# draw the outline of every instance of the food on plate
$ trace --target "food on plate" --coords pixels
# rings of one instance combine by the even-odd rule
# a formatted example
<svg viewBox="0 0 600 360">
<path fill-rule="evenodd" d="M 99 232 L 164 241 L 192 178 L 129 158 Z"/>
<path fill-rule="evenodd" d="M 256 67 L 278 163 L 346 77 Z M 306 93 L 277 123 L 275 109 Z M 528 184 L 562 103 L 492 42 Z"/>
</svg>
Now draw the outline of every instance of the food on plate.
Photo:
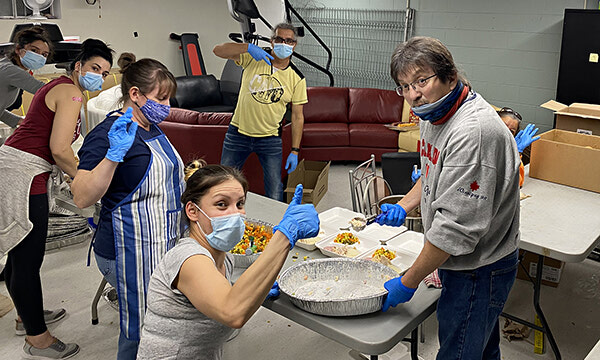
<svg viewBox="0 0 600 360">
<path fill-rule="evenodd" d="M 364 228 L 364 227 L 366 224 L 366 219 L 358 217 L 356 217 L 350 220 L 350 225 L 354 228 Z"/>
<path fill-rule="evenodd" d="M 357 256 L 360 252 L 359 251 L 356 247 L 352 246 L 340 246 L 332 245 L 330 246 L 325 246 L 323 249 L 330 252 L 343 256 L 348 257 L 353 257 Z"/>
<path fill-rule="evenodd" d="M 240 254 L 245 255 L 247 249 L 251 249 L 253 254 L 258 253 L 263 251 L 266 246 L 273 235 L 272 230 L 268 227 L 264 225 L 253 223 L 247 221 L 245 230 L 242 239 L 230 252 L 234 254 Z"/>
<path fill-rule="evenodd" d="M 316 243 L 321 240 L 325 233 L 324 231 L 320 230 L 317 236 L 310 238 L 299 239 L 298 242 L 305 243 L 303 244 L 308 244 L 312 245 Z"/>
<path fill-rule="evenodd" d="M 338 243 L 346 245 L 352 245 L 358 243 L 360 243 L 359 239 L 353 234 L 349 232 L 344 232 L 337 234 L 334 240 L 335 243 Z"/>
<path fill-rule="evenodd" d="M 396 257 L 396 253 L 397 252 L 386 249 L 383 247 L 381 247 L 374 252 L 372 256 L 373 258 L 380 257 L 384 257 L 388 259 L 388 260 L 392 260 Z"/>
</svg>

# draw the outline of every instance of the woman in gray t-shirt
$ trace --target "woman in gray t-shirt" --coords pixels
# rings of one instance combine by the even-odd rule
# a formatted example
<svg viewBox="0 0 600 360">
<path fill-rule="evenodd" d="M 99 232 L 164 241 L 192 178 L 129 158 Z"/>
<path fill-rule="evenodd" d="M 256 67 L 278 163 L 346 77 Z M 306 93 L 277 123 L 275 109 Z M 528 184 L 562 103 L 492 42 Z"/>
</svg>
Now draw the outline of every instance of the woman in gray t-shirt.
<svg viewBox="0 0 600 360">
<path fill-rule="evenodd" d="M 316 236 L 319 228 L 318 216 L 312 204 L 300 205 L 302 197 L 302 185 L 298 186 L 294 197 L 280 223 L 274 229 L 274 235 L 260 256 L 242 275 L 235 284 L 231 285 L 233 262 L 228 252 L 240 241 L 245 230 L 244 217 L 244 207 L 248 185 L 247 181 L 237 169 L 220 165 L 205 165 L 197 160 L 186 168 L 186 190 L 182 196 L 186 216 L 190 223 L 189 237 L 183 239 L 165 255 L 152 275 L 148 291 L 148 304 L 137 359 L 221 359 L 223 344 L 235 328 L 241 328 L 257 310 L 268 294 L 289 252 L 298 238 Z"/>
<path fill-rule="evenodd" d="M 45 84 L 36 79 L 27 72 L 38 69 L 45 65 L 46 59 L 50 54 L 50 45 L 51 43 L 47 34 L 42 27 L 38 26 L 24 29 L 18 32 L 13 40 L 15 44 L 13 48 L 7 53 L 5 58 L 0 59 L 0 120 L 14 129 L 22 118 L 9 111 L 20 107 L 22 94 L 24 90 L 33 94 Z"/>
</svg>

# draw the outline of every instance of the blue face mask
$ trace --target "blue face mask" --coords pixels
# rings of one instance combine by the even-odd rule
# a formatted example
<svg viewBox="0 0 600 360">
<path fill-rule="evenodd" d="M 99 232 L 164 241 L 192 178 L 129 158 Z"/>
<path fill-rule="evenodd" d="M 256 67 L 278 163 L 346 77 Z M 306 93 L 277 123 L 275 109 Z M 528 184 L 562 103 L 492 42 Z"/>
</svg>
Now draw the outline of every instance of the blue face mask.
<svg viewBox="0 0 600 360">
<path fill-rule="evenodd" d="M 27 50 L 24 56 L 20 58 L 22 65 L 31 70 L 35 70 L 39 69 L 44 66 L 46 62 L 46 58 L 43 56 L 32 51 L 28 50 Z"/>
<path fill-rule="evenodd" d="M 209 217 L 198 205 L 194 204 L 198 209 L 203 214 L 210 220 L 213 231 L 209 234 L 206 234 L 197 220 L 196 223 L 202 233 L 206 238 L 211 247 L 217 250 L 227 252 L 234 248 L 236 244 L 240 242 L 245 230 L 245 216 L 239 213 L 216 217 Z"/>
<path fill-rule="evenodd" d="M 104 80 L 102 75 L 89 71 L 84 75 L 79 74 L 79 82 L 82 87 L 86 90 L 91 91 L 98 91 L 102 89 L 102 85 Z"/>
<path fill-rule="evenodd" d="M 275 54 L 278 58 L 283 59 L 287 58 L 292 55 L 293 51 L 293 46 L 283 43 L 275 43 L 274 46 L 273 50 Z"/>
<path fill-rule="evenodd" d="M 170 106 L 168 105 L 161 104 L 157 102 L 146 97 L 147 99 L 146 103 L 143 106 L 139 107 L 141 111 L 148 121 L 153 124 L 158 124 L 166 119 L 170 112 Z"/>
<path fill-rule="evenodd" d="M 419 116 L 418 114 L 424 114 L 429 113 L 436 110 L 444 101 L 451 93 L 453 91 L 450 91 L 450 92 L 435 102 L 434 103 L 430 103 L 424 104 L 420 106 L 412 108 L 413 112 Z"/>
<path fill-rule="evenodd" d="M 460 96 L 465 85 L 460 81 L 458 81 L 454 89 L 434 103 L 426 104 L 416 107 L 412 107 L 413 113 L 423 120 L 429 121 L 433 123 L 445 116 L 455 104 Z"/>
</svg>

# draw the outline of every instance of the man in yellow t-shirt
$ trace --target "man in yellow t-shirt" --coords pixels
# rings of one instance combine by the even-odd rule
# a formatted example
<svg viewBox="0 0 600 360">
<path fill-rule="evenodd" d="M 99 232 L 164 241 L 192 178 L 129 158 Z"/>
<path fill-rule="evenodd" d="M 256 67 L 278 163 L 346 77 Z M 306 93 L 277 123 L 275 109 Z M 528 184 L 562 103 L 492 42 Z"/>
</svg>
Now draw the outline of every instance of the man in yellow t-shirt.
<svg viewBox="0 0 600 360">
<path fill-rule="evenodd" d="M 227 43 L 216 46 L 213 50 L 214 54 L 222 58 L 233 60 L 244 69 L 237 105 L 223 144 L 221 164 L 242 168 L 248 156 L 253 152 L 257 154 L 263 168 L 265 189 L 265 194 L 269 197 L 281 201 L 283 197 L 283 188 L 281 180 L 282 146 L 281 133 L 287 104 L 291 103 L 292 148 L 285 167 L 290 174 L 297 166 L 304 121 L 303 112 L 303 104 L 307 103 L 306 81 L 301 73 L 291 64 L 290 59 L 297 42 L 297 31 L 291 24 L 282 23 L 275 26 L 271 40 L 272 49 L 270 53 L 251 43 Z"/>
</svg>

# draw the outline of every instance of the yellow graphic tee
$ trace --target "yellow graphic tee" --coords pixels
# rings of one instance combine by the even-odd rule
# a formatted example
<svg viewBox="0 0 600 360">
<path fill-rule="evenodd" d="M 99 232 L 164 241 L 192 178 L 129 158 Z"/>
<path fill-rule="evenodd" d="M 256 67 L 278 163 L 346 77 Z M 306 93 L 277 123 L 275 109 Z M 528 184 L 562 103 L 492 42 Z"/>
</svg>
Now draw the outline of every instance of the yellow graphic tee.
<svg viewBox="0 0 600 360">
<path fill-rule="evenodd" d="M 288 103 L 297 104 L 303 104 L 308 103 L 305 78 L 290 66 L 284 69 L 277 69 L 263 61 L 255 61 L 249 53 L 242 53 L 236 64 L 244 68 L 237 106 L 231 122 L 241 134 L 254 137 L 278 136 L 285 112 Z"/>
</svg>

